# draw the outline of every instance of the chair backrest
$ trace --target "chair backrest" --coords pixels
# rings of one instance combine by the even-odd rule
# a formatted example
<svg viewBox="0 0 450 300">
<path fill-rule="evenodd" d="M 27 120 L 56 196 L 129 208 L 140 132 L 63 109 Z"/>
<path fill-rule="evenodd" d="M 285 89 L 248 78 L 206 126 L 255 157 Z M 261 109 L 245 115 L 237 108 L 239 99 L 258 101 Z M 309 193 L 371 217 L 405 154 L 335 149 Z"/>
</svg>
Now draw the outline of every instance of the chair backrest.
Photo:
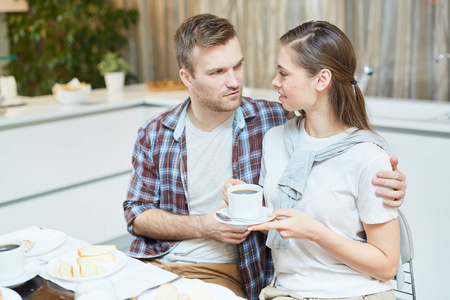
<svg viewBox="0 0 450 300">
<path fill-rule="evenodd" d="M 400 246 L 401 253 L 402 263 L 410 262 L 414 257 L 414 252 L 412 236 L 410 228 L 407 220 L 405 216 L 401 211 L 402 210 L 398 209 L 399 218 L 400 234 L 400 242 L 401 248 Z"/>
</svg>

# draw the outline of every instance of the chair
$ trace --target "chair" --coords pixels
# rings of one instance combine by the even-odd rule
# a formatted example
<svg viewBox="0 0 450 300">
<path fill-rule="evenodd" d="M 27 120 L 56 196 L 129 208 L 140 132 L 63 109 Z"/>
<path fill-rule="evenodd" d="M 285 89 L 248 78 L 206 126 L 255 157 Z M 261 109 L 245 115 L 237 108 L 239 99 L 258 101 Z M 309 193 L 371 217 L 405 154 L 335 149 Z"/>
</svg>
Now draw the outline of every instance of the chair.
<svg viewBox="0 0 450 300">
<path fill-rule="evenodd" d="M 401 296 L 405 296 L 411 299 L 416 300 L 415 284 L 414 277 L 413 266 L 412 261 L 414 257 L 414 253 L 412 236 L 411 231 L 406 218 L 404 214 L 398 209 L 399 218 L 400 234 L 400 239 L 401 245 L 400 245 L 402 264 L 403 264 L 404 280 L 404 284 L 400 284 L 400 289 L 394 289 L 397 299 L 407 299 Z M 393 281 L 393 285 L 396 286 L 398 285 L 395 279 Z"/>
</svg>

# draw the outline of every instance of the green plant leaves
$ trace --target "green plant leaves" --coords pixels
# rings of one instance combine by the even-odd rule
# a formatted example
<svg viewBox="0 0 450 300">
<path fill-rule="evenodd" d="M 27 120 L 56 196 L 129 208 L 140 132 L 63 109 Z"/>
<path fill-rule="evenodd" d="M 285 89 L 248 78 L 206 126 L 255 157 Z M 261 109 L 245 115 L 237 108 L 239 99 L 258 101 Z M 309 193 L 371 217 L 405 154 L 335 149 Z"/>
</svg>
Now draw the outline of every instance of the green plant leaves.
<svg viewBox="0 0 450 300">
<path fill-rule="evenodd" d="M 31 96 L 49 94 L 54 83 L 65 83 L 75 77 L 82 81 L 91 83 L 93 88 L 104 87 L 104 80 L 97 68 L 105 53 L 111 52 L 120 53 L 127 45 L 127 34 L 130 28 L 136 24 L 138 19 L 138 11 L 121 9 L 116 7 L 113 1 L 99 0 L 48 0 L 44 1 L 34 0 L 29 0 L 29 12 L 21 14 L 9 13 L 5 18 L 8 25 L 8 36 L 10 44 L 10 53 L 17 55 L 17 59 L 9 62 L 4 69 L 16 78 L 19 94 Z"/>
</svg>

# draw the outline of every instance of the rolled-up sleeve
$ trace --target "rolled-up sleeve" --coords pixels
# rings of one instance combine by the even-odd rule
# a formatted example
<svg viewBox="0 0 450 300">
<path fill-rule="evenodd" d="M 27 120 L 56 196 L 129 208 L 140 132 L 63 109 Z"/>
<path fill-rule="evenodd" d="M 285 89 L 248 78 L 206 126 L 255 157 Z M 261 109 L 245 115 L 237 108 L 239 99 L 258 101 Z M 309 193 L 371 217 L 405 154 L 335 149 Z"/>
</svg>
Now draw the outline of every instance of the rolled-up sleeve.
<svg viewBox="0 0 450 300">
<path fill-rule="evenodd" d="M 135 144 L 132 158 L 133 170 L 131 178 L 129 183 L 127 197 L 123 204 L 125 218 L 127 223 L 127 228 L 130 233 L 133 234 L 133 223 L 136 217 L 138 216 L 148 209 L 159 207 L 159 190 L 160 182 L 158 178 L 157 169 L 152 155 L 153 149 L 151 144 L 152 136 L 147 134 L 152 131 L 145 128 L 141 128 L 138 133 L 137 140 Z"/>
</svg>

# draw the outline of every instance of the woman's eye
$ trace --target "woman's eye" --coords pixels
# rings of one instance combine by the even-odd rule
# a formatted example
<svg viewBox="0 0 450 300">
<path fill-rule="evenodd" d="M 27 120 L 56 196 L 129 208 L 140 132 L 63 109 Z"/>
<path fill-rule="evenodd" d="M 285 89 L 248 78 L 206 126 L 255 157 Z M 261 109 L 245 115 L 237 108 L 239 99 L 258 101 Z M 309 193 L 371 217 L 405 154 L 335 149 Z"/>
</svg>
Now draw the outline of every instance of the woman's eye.
<svg viewBox="0 0 450 300">
<path fill-rule="evenodd" d="M 279 72 L 280 76 L 284 77 L 288 75 L 287 74 L 283 72 L 279 71 L 281 72 Z"/>
</svg>

